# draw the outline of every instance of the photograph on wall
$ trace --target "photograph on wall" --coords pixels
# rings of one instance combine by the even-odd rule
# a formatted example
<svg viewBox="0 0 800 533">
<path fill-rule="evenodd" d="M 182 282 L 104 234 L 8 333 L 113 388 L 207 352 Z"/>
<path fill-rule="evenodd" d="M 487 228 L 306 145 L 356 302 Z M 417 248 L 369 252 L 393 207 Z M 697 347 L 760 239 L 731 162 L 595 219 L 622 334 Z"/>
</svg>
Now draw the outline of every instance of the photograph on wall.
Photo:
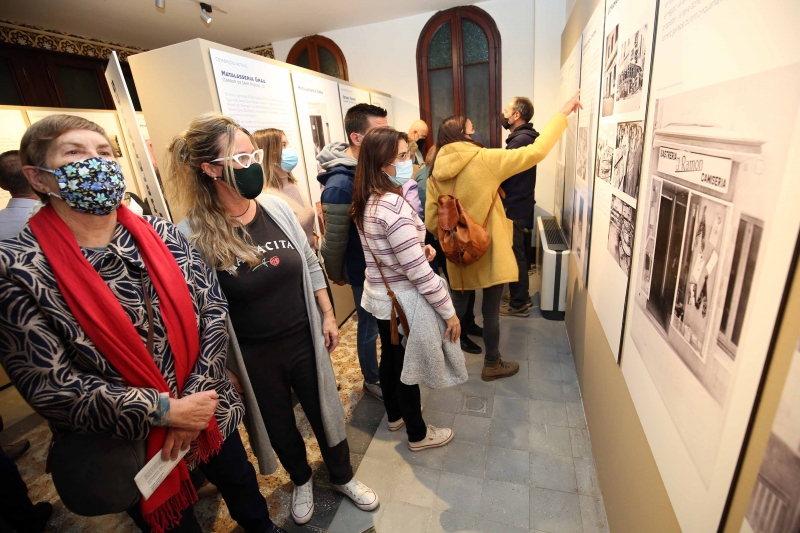
<svg viewBox="0 0 800 533">
<path fill-rule="evenodd" d="M 612 195 L 611 217 L 609 225 L 607 246 L 609 252 L 614 260 L 622 270 L 627 278 L 629 276 L 632 257 L 631 258 L 633 244 L 635 217 L 635 208 L 629 205 L 616 195 Z"/>
<path fill-rule="evenodd" d="M 595 176 L 611 185 L 614 154 L 615 153 L 617 134 L 617 129 L 615 123 L 608 123 L 600 125 L 598 136 Z"/>
<path fill-rule="evenodd" d="M 602 116 L 611 116 L 614 112 L 614 105 L 616 93 L 617 71 L 617 56 L 618 48 L 617 43 L 619 32 L 619 25 L 615 25 L 611 30 L 607 32 L 605 39 L 604 56 L 604 65 L 602 89 Z"/>
<path fill-rule="evenodd" d="M 308 113 L 314 147 L 315 156 L 320 154 L 331 138 L 330 131 L 330 124 L 328 120 L 327 109 L 326 104 L 322 102 L 310 102 L 308 105 Z"/>
<path fill-rule="evenodd" d="M 642 104 L 642 91 L 644 86 L 645 64 L 645 57 L 649 47 L 648 25 L 645 25 L 619 45 L 617 64 L 617 80 L 615 92 L 615 114 L 638 110 Z"/>
<path fill-rule="evenodd" d="M 576 178 L 584 183 L 587 179 L 588 149 L 589 126 L 578 127 L 576 162 Z"/>
<path fill-rule="evenodd" d="M 642 121 L 624 122 L 617 124 L 615 147 L 613 151 L 612 162 L 611 182 L 612 186 L 633 198 L 638 198 L 638 193 L 644 142 L 643 120 Z"/>
<path fill-rule="evenodd" d="M 800 530 L 800 345 L 795 350 L 787 375 L 765 452 L 740 533 L 795 533 Z"/>
<path fill-rule="evenodd" d="M 651 99 L 653 128 L 648 127 L 645 166 L 636 236 L 622 369 L 650 444 L 658 443 L 654 456 L 684 530 L 715 530 L 730 487 L 772 337 L 800 225 L 800 215 L 794 201 L 800 191 L 790 167 L 789 147 L 800 132 L 797 122 L 800 105 L 800 62 L 679 92 L 674 90 Z"/>
</svg>

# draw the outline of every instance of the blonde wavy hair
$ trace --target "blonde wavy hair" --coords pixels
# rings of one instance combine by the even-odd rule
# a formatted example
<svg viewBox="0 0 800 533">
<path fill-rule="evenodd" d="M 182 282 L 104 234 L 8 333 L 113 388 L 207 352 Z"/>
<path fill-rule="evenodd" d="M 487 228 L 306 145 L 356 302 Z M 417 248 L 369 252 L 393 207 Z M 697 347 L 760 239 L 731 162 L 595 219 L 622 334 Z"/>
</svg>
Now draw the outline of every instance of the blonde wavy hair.
<svg viewBox="0 0 800 533">
<path fill-rule="evenodd" d="M 249 133 L 232 119 L 221 114 L 209 113 L 196 117 L 185 131 L 174 138 L 168 146 L 167 175 L 174 179 L 173 196 L 180 204 L 188 206 L 187 219 L 193 233 L 188 239 L 199 251 L 204 260 L 218 270 L 231 272 L 235 276 L 236 259 L 253 267 L 261 262 L 261 255 L 245 231 L 243 237 L 231 221 L 216 192 L 214 181 L 203 172 L 201 165 L 222 156 L 229 157 L 234 154 L 235 134 L 239 130 L 251 137 Z M 225 160 L 222 179 L 236 190 L 236 185 L 231 160 Z"/>
<path fill-rule="evenodd" d="M 252 134 L 252 139 L 256 147 L 264 150 L 264 158 L 262 162 L 262 166 L 264 170 L 265 182 L 265 188 L 269 188 L 281 190 L 283 188 L 283 184 L 276 171 L 276 166 L 280 167 L 281 163 L 282 147 L 282 138 L 285 134 L 282 130 L 274 128 L 263 129 L 258 130 Z M 290 171 L 288 180 L 292 183 L 298 183 Z"/>
</svg>

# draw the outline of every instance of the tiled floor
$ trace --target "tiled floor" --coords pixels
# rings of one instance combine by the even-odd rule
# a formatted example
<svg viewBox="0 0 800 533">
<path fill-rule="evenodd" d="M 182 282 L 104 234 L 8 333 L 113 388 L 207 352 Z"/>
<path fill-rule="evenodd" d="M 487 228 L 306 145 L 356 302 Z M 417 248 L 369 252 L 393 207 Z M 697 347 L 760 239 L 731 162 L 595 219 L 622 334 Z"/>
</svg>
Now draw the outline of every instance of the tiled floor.
<svg viewBox="0 0 800 533">
<path fill-rule="evenodd" d="M 608 529 L 575 369 L 563 322 L 550 322 L 533 315 L 529 318 L 501 318 L 501 355 L 521 363 L 518 375 L 488 383 L 480 379 L 482 356 L 466 355 L 470 376 L 466 384 L 445 390 L 423 390 L 424 418 L 428 424 L 455 428 L 455 440 L 443 448 L 414 453 L 408 450 L 405 432 L 389 432 L 384 415 L 375 431 L 371 429 L 381 408 L 365 408 L 365 398 L 354 413 L 354 423 L 369 429 L 352 432 L 375 432 L 360 461 L 356 477 L 379 492 L 381 507 L 373 513 L 360 512 L 348 501 L 343 501 L 334 514 L 311 523 L 314 528 L 299 528 L 287 522 L 288 531 L 327 531 L 331 533 L 360 533 L 372 527 L 378 533 L 519 533 L 597 533 Z"/>
</svg>

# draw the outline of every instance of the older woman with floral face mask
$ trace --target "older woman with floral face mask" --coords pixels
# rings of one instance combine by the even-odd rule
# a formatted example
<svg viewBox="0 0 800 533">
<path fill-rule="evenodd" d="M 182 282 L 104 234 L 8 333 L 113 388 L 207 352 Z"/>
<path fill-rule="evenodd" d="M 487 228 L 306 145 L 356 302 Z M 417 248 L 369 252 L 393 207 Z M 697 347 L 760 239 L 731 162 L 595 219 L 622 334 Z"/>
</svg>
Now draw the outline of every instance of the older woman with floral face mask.
<svg viewBox="0 0 800 533">
<path fill-rule="evenodd" d="M 124 180 L 104 130 L 86 119 L 56 114 L 32 125 L 22 139 L 20 151 L 24 174 L 46 205 L 31 219 L 17 237 L 4 241 L 0 254 L 0 362 L 23 397 L 50 424 L 55 440 L 51 455 L 67 446 L 87 457 L 84 467 L 90 469 L 104 458 L 107 464 L 117 464 L 107 450 L 122 441 L 143 452 L 138 464 L 160 457 L 178 462 L 148 498 L 142 498 L 126 511 L 143 531 L 201 531 L 190 506 L 198 498 L 189 479 L 189 468 L 198 467 L 220 489 L 232 516 L 247 532 L 281 532 L 273 523 L 236 428 L 244 415 L 244 407 L 225 370 L 228 308 L 216 279 L 197 253 L 171 223 L 157 218 L 137 216 L 121 204 L 125 190 Z M 58 471 L 73 460 L 52 463 L 54 481 L 65 504 L 85 492 L 100 495 L 86 505 L 113 513 L 114 497 L 122 488 L 119 483 L 103 484 L 104 471 L 75 480 L 59 481 Z"/>
</svg>

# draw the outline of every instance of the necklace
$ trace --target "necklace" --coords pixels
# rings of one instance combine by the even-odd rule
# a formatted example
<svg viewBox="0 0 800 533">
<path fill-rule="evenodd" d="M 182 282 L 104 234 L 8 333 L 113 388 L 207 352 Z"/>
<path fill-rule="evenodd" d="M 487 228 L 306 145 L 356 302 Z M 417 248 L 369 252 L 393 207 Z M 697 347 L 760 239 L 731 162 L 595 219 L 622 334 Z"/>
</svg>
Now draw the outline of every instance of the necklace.
<svg viewBox="0 0 800 533">
<path fill-rule="evenodd" d="M 248 200 L 247 206 L 244 212 L 237 216 L 235 216 L 229 215 L 229 217 L 235 220 L 242 226 L 244 226 L 244 224 L 241 217 L 242 217 L 248 212 L 250 208 L 251 202 L 252 201 Z"/>
</svg>

